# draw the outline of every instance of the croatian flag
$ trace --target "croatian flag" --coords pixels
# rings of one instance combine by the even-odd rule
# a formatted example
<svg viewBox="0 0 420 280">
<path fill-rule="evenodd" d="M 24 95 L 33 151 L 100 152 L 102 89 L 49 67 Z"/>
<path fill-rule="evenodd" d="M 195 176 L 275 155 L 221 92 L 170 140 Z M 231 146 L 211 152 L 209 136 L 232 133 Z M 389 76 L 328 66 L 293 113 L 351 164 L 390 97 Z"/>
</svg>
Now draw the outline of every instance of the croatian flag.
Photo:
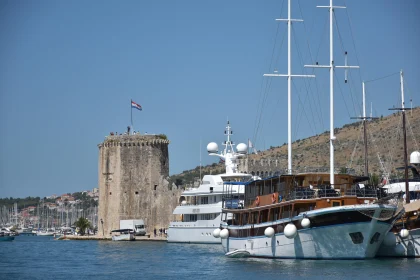
<svg viewBox="0 0 420 280">
<path fill-rule="evenodd" d="M 131 101 L 131 107 L 134 108 L 135 108 L 141 111 L 142 109 L 141 105 L 138 104 L 133 101 Z"/>
</svg>

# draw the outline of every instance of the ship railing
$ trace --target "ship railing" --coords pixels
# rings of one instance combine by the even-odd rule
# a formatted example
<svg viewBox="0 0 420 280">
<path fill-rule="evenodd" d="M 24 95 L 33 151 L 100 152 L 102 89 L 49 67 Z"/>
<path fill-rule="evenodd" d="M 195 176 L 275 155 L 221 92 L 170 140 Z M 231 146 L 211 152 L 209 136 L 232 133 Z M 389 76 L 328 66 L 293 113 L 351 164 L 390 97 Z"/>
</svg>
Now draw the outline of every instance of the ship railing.
<svg viewBox="0 0 420 280">
<path fill-rule="evenodd" d="M 289 172 L 289 169 L 282 169 L 268 172 L 268 171 L 261 171 L 254 172 L 256 171 L 249 172 L 252 174 L 264 179 L 265 178 L 279 176 L 292 173 L 292 174 L 313 173 L 329 173 L 330 171 L 329 167 L 299 167 L 301 168 L 296 168 L 291 171 L 293 172 Z M 343 167 L 337 167 L 333 170 L 335 174 L 340 174 L 357 175 L 355 169 L 351 168 Z"/>
</svg>

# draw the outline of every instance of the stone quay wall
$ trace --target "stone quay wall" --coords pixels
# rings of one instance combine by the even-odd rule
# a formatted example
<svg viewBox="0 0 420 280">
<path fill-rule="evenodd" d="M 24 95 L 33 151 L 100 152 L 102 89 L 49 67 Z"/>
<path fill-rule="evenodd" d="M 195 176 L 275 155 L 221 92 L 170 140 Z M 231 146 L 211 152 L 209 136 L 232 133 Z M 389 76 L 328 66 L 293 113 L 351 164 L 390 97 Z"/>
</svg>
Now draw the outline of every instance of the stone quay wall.
<svg viewBox="0 0 420 280">
<path fill-rule="evenodd" d="M 98 227 L 98 236 L 109 237 L 112 230 L 119 229 L 119 221 L 127 219 L 144 219 L 147 234 L 153 234 L 154 229 L 167 228 L 172 217 L 172 212 L 177 205 L 181 190 L 170 187 L 167 179 L 169 175 L 169 162 L 168 147 L 169 141 L 164 137 L 157 135 L 109 135 L 104 142 L 98 145 L 99 151 L 98 173 L 99 196 Z"/>
</svg>

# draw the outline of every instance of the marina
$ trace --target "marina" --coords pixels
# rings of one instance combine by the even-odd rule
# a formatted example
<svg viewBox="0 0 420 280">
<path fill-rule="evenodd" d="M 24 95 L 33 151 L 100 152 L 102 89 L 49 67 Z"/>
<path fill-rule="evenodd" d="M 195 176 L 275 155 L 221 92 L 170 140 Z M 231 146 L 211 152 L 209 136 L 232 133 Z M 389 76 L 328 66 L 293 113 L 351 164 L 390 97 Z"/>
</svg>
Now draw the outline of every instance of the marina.
<svg viewBox="0 0 420 280">
<path fill-rule="evenodd" d="M 1 129 L 5 132 L 0 150 L 0 279 L 196 279 L 399 279 L 420 279 L 420 118 L 418 69 L 420 38 L 418 34 L 420 3 L 410 0 L 399 2 L 327 0 L 308 1 L 287 0 L 208 2 L 186 1 L 164 2 L 136 1 L 120 3 L 91 1 L 87 3 L 42 0 L 0 4 L 0 33 L 5 42 L 0 55 Z"/>
</svg>

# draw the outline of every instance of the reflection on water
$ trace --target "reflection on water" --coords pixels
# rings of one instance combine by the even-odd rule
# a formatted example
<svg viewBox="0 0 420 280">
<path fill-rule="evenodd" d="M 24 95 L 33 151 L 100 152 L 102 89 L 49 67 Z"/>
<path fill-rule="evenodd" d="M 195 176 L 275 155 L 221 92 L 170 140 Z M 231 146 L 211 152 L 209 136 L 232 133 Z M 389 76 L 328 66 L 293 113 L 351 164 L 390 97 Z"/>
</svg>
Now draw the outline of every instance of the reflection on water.
<svg viewBox="0 0 420 280">
<path fill-rule="evenodd" d="M 0 279 L 108 279 L 112 278 L 125 279 L 189 279 L 193 277 L 205 279 L 283 279 L 299 278 L 304 279 L 381 279 L 410 278 L 417 279 L 420 274 L 420 259 L 377 259 L 364 261 L 358 260 L 333 261 L 319 260 L 294 260 L 272 259 L 231 259 L 225 257 L 221 245 L 175 244 L 168 244 L 164 242 L 123 242 L 101 241 L 57 241 L 50 237 L 26 236 L 19 236 L 12 242 L 0 242 L 0 250 L 2 258 L 0 262 Z"/>
</svg>

